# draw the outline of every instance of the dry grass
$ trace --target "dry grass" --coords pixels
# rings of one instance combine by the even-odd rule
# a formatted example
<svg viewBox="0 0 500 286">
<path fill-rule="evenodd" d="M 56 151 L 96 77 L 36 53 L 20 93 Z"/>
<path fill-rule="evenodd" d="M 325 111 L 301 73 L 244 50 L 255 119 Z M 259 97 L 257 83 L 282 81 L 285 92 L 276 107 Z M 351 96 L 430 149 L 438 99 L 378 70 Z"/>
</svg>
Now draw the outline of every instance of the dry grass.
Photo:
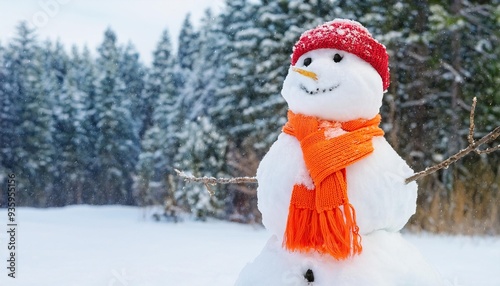
<svg viewBox="0 0 500 286">
<path fill-rule="evenodd" d="M 495 172 L 493 167 L 484 160 L 479 160 L 466 169 L 455 171 L 454 179 L 451 189 L 447 188 L 438 180 L 437 176 L 429 176 L 419 181 L 419 195 L 417 212 L 407 225 L 408 229 L 415 231 L 428 231 L 438 233 L 463 234 L 471 235 L 476 234 L 496 235 L 500 234 L 500 214 L 499 210 L 500 200 L 500 167 Z"/>
</svg>

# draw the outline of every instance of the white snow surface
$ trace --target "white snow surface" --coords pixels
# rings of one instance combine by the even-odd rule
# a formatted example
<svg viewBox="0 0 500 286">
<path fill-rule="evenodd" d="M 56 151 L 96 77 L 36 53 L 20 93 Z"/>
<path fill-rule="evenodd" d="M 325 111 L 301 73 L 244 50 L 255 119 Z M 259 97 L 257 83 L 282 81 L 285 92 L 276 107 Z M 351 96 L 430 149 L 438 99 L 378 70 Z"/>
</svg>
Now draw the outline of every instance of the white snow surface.
<svg viewBox="0 0 500 286">
<path fill-rule="evenodd" d="M 204 223 L 187 220 L 181 223 L 155 222 L 149 218 L 150 213 L 141 208 L 117 206 L 72 206 L 61 208 L 41 209 L 17 208 L 18 227 L 17 240 L 18 246 L 16 279 L 7 277 L 6 261 L 7 257 L 6 231 L 0 232 L 0 285 L 52 286 L 109 285 L 121 286 L 128 285 L 168 285 L 183 286 L 212 285 L 234 285 L 241 270 L 246 264 L 257 257 L 268 241 L 270 234 L 262 227 L 210 220 Z M 500 237 L 482 237 L 440 236 L 428 234 L 402 234 L 405 239 L 415 245 L 425 258 L 433 264 L 443 276 L 456 285 L 480 285 L 487 286 L 500 285 L 498 271 L 500 264 Z M 0 216 L 7 218 L 5 209 L 0 209 Z"/>
</svg>

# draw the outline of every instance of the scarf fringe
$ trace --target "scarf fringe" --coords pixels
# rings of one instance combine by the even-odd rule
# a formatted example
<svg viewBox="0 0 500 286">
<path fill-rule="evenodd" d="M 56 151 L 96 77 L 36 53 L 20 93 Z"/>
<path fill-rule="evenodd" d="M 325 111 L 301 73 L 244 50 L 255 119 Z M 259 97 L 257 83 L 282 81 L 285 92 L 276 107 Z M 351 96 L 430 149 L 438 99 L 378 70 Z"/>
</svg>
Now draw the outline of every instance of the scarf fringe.
<svg viewBox="0 0 500 286">
<path fill-rule="evenodd" d="M 359 228 L 356 223 L 355 210 L 351 204 L 346 204 L 341 207 L 337 207 L 331 210 L 320 211 L 320 212 L 306 208 L 299 208 L 294 205 L 290 205 L 287 225 L 283 244 L 286 249 L 293 251 L 307 252 L 313 250 L 331 255 L 338 260 L 343 260 L 355 254 L 359 254 L 362 250 L 361 242 L 361 238 L 359 234 Z"/>
</svg>

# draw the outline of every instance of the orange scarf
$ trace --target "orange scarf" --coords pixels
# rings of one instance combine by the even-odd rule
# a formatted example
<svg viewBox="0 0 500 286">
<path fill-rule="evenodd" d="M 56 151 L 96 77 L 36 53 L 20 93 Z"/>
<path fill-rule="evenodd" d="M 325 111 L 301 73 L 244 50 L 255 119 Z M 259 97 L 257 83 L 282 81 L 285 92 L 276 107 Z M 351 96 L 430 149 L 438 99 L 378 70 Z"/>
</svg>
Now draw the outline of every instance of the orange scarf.
<svg viewBox="0 0 500 286">
<path fill-rule="evenodd" d="M 360 119 L 346 122 L 334 122 L 321 120 L 314 117 L 298 114 L 288 111 L 288 121 L 282 131 L 296 137 L 300 143 L 305 164 L 314 183 L 315 189 L 310 191 L 303 185 L 295 185 L 292 193 L 285 235 L 283 243 L 286 249 L 293 250 L 306 251 L 315 250 L 321 253 L 327 253 L 338 259 L 344 259 L 352 255 L 360 253 L 362 249 L 354 208 L 349 202 L 347 194 L 346 167 L 366 157 L 373 151 L 372 140 L 373 136 L 383 136 L 384 132 L 378 126 L 381 119 L 380 114 L 369 120 Z M 347 133 L 328 139 L 328 129 L 333 126 L 340 127 Z"/>
</svg>

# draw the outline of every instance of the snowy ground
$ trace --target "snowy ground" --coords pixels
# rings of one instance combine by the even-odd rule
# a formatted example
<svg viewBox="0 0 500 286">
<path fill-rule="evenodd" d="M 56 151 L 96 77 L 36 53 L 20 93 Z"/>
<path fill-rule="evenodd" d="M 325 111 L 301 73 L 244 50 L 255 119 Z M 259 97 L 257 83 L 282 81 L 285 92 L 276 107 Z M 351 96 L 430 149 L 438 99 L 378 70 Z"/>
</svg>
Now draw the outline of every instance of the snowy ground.
<svg viewBox="0 0 500 286">
<path fill-rule="evenodd" d="M 241 268 L 258 254 L 268 238 L 266 231 L 259 227 L 215 221 L 205 223 L 188 221 L 176 224 L 163 222 L 158 223 L 145 218 L 145 211 L 139 208 L 116 206 L 97 207 L 85 206 L 74 206 L 56 209 L 17 208 L 18 231 L 17 236 L 17 266 L 15 279 L 7 277 L 7 231 L 0 232 L 0 285 L 74 286 L 79 285 L 105 286 L 158 285 L 218 285 L 233 285 Z M 414 243 L 442 274 L 457 285 L 500 285 L 500 237 L 456 237 L 425 235 L 404 235 L 407 239 Z M 0 217 L 4 218 L 6 229 L 7 213 L 5 209 L 0 209 Z"/>
</svg>

